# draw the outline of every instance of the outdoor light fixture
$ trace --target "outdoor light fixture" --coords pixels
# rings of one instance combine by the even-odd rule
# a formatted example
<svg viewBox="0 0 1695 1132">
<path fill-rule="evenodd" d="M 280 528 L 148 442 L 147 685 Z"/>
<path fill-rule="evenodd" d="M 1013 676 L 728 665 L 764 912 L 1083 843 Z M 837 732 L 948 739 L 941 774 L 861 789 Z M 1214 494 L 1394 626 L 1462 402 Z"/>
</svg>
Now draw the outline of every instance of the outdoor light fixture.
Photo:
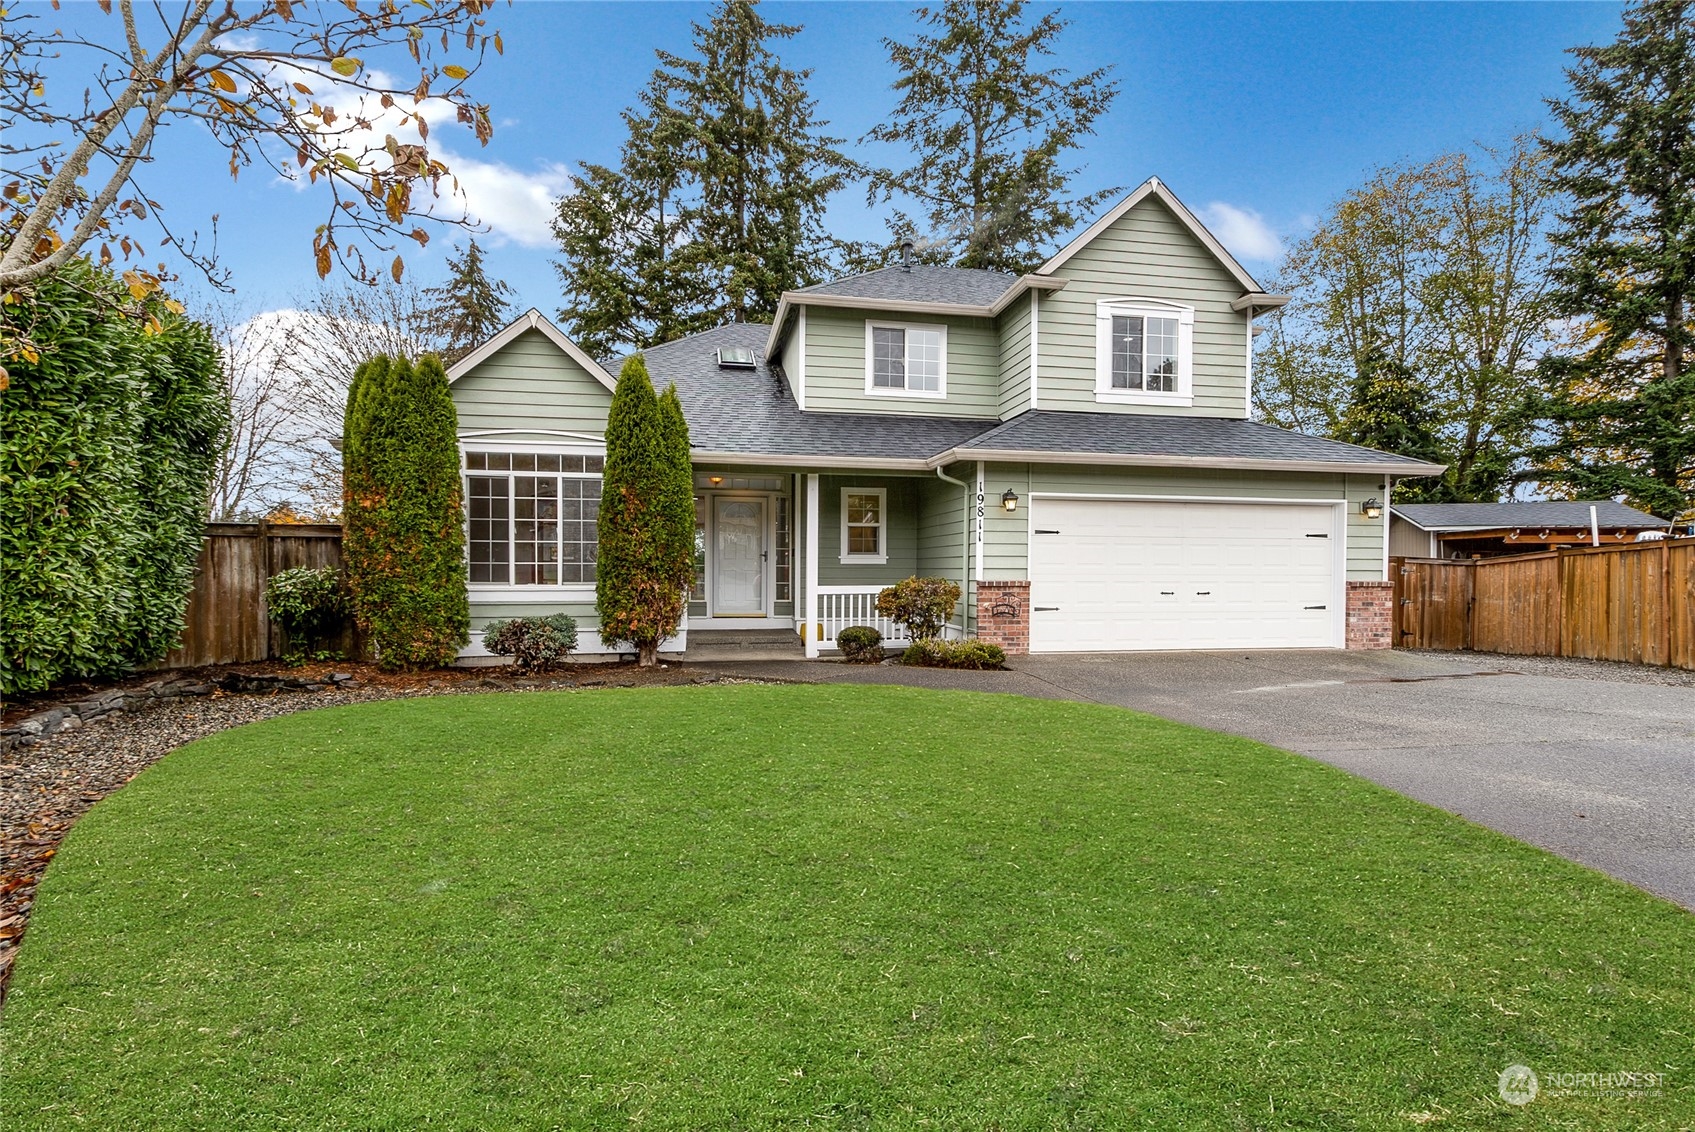
<svg viewBox="0 0 1695 1132">
<path fill-rule="evenodd" d="M 1379 500 L 1374 497 L 1362 502 L 1361 511 L 1364 516 L 1370 519 L 1377 519 L 1382 517 L 1383 507 Z"/>
<path fill-rule="evenodd" d="M 1016 512 L 1019 500 L 1019 496 L 1011 489 L 1009 489 L 1002 494 L 1001 503 L 1004 511 L 1010 514 Z"/>
<path fill-rule="evenodd" d="M 723 480 L 723 476 L 710 476 L 709 481 L 712 485 L 716 486 L 721 484 Z"/>
</svg>

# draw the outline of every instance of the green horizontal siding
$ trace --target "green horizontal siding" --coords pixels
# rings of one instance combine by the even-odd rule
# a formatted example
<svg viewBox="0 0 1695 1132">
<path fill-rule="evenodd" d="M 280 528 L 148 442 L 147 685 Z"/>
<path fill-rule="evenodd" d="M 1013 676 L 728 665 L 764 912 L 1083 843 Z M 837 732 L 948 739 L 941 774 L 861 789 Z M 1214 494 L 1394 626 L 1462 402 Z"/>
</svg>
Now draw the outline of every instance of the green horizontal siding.
<svg viewBox="0 0 1695 1132">
<path fill-rule="evenodd" d="M 1164 205 L 1150 198 L 1137 205 L 1073 256 L 1056 273 L 1069 281 L 1064 288 L 1041 297 L 1037 343 L 1039 407 L 1049 409 L 1242 417 L 1246 415 L 1246 316 L 1231 310 L 1229 304 L 1243 293 L 1242 287 Z M 1095 398 L 1097 301 L 1132 297 L 1158 299 L 1195 307 L 1193 370 L 1194 407 L 1098 403 Z"/>
<path fill-rule="evenodd" d="M 999 316 L 998 325 L 1001 346 L 999 415 L 1004 420 L 1030 408 L 1030 302 L 1027 296 L 1017 299 Z"/>
<path fill-rule="evenodd" d="M 962 596 L 959 613 L 971 619 L 975 609 L 971 578 L 974 565 L 973 547 L 963 541 L 967 530 L 968 492 L 955 485 L 935 477 L 920 483 L 918 519 L 919 557 L 916 572 L 924 576 L 939 577 L 962 583 Z M 975 464 L 956 464 L 945 469 L 948 475 L 975 485 Z"/>
<path fill-rule="evenodd" d="M 805 397 L 808 411 L 932 415 L 997 419 L 1000 411 L 1000 343 L 992 320 L 818 307 L 808 307 L 806 317 Z M 947 325 L 946 398 L 871 396 L 866 391 L 866 320 Z"/>
<path fill-rule="evenodd" d="M 822 586 L 886 586 L 916 573 L 918 569 L 917 481 L 909 478 L 866 476 L 825 476 L 820 477 L 818 584 Z M 886 564 L 841 562 L 841 492 L 847 487 L 887 489 L 885 533 L 888 553 Z"/>
<path fill-rule="evenodd" d="M 491 430 L 553 430 L 603 435 L 611 396 L 609 390 L 538 331 L 529 330 L 452 383 L 451 389 L 461 433 Z"/>
</svg>

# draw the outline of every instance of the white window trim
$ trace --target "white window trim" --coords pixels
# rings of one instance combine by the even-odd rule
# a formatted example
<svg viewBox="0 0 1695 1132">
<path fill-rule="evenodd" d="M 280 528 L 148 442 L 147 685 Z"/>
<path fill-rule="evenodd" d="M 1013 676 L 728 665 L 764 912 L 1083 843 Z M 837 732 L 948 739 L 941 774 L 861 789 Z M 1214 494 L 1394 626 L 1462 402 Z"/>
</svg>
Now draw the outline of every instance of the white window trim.
<svg viewBox="0 0 1695 1132">
<path fill-rule="evenodd" d="M 1101 403 L 1193 406 L 1193 352 L 1194 308 L 1160 300 L 1130 297 L 1097 301 L 1096 326 L 1096 402 Z M 1176 317 L 1178 321 L 1178 361 L 1177 388 L 1173 392 L 1119 389 L 1112 387 L 1111 323 L 1113 316 Z"/>
<path fill-rule="evenodd" d="M 888 555 L 887 537 L 888 531 L 887 488 L 845 487 L 841 489 L 839 560 L 842 565 L 857 564 L 879 565 L 887 563 Z M 847 502 L 849 494 L 860 495 L 875 495 L 879 497 L 878 520 L 878 553 L 874 555 L 866 554 L 852 554 L 848 552 L 848 507 Z"/>
<path fill-rule="evenodd" d="M 947 326 L 943 324 L 910 323 L 884 320 L 867 320 L 865 327 L 865 391 L 869 396 L 904 398 L 945 399 L 947 387 Z M 880 329 L 898 329 L 904 332 L 919 331 L 935 332 L 939 334 L 941 347 L 939 387 L 936 391 L 926 390 L 897 389 L 874 386 L 874 371 L 873 330 Z"/>
<path fill-rule="evenodd" d="M 486 433 L 467 433 L 460 436 L 462 497 L 464 501 L 465 564 L 468 593 L 483 596 L 525 596 L 592 604 L 596 599 L 596 582 L 580 582 L 553 584 L 522 584 L 469 581 L 470 553 L 470 519 L 468 480 L 471 475 L 514 476 L 526 472 L 469 470 L 465 457 L 470 453 L 499 454 L 545 454 L 606 456 L 605 445 L 585 437 L 568 441 L 527 441 L 502 443 L 497 435 Z M 508 572 L 513 569 L 513 517 L 508 515 Z M 605 473 L 544 473 L 534 474 L 557 475 L 569 478 L 601 478 Z"/>
</svg>

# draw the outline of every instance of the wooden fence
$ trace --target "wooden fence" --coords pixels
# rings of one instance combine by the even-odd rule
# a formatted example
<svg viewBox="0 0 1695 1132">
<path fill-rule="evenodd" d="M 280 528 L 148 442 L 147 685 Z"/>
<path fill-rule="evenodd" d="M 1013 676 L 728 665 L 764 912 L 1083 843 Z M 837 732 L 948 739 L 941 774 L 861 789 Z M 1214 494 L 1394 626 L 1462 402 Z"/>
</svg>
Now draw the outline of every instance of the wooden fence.
<svg viewBox="0 0 1695 1132">
<path fill-rule="evenodd" d="M 266 583 L 273 575 L 298 566 L 341 566 L 341 528 L 334 524 L 278 524 L 258 523 L 213 523 L 208 526 L 187 611 L 181 645 L 166 656 L 157 667 L 176 668 L 266 660 L 286 647 L 281 630 L 272 627 L 264 597 Z M 346 639 L 332 644 L 350 653 L 353 641 Z"/>
<path fill-rule="evenodd" d="M 1409 648 L 1464 649 L 1511 654 L 1583 657 L 1695 669 L 1695 539 L 1680 539 L 1472 560 L 1393 558 L 1390 575 L 1394 583 L 1396 645 Z"/>
</svg>

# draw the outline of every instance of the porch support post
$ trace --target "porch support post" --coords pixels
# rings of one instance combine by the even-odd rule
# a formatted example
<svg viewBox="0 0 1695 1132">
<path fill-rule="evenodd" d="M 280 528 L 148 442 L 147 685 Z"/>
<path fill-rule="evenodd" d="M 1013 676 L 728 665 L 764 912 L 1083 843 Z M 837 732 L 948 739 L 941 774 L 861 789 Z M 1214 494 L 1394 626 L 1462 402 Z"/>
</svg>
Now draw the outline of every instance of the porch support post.
<svg viewBox="0 0 1695 1132">
<path fill-rule="evenodd" d="M 820 492 L 818 473 L 806 474 L 806 495 L 805 499 L 806 523 L 805 603 L 803 610 L 802 632 L 805 654 L 809 659 L 819 656 L 818 625 L 819 504 Z"/>
</svg>

